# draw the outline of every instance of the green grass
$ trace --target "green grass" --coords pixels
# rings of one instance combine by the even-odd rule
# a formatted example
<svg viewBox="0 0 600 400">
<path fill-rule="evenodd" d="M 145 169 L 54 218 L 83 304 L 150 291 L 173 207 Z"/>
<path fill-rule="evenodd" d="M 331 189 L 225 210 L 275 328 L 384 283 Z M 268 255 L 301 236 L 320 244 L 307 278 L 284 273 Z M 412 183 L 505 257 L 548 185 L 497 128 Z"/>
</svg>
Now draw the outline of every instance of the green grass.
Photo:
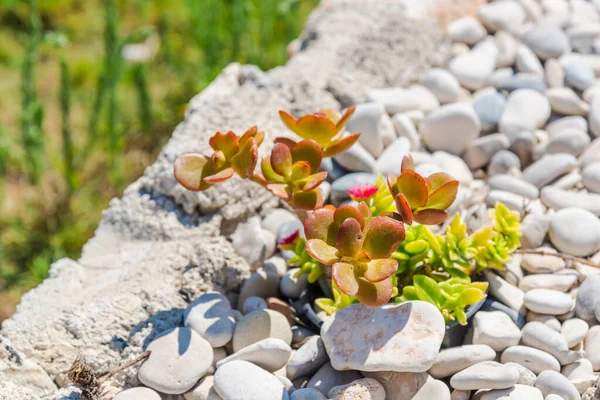
<svg viewBox="0 0 600 400">
<path fill-rule="evenodd" d="M 78 258 L 84 243 L 91 237 L 100 217 L 101 210 L 152 162 L 182 117 L 188 100 L 207 86 L 229 62 L 253 63 L 265 70 L 286 62 L 288 43 L 299 35 L 306 18 L 319 0 L 25 0 L 0 0 L 0 104 L 0 188 L 4 195 L 0 202 L 0 303 L 16 302 L 20 294 L 43 280 L 52 261 L 64 256 Z M 121 57 L 123 48 L 131 44 L 144 44 L 155 53 L 147 62 L 128 61 Z M 9 312 L 0 309 L 0 321 Z"/>
</svg>

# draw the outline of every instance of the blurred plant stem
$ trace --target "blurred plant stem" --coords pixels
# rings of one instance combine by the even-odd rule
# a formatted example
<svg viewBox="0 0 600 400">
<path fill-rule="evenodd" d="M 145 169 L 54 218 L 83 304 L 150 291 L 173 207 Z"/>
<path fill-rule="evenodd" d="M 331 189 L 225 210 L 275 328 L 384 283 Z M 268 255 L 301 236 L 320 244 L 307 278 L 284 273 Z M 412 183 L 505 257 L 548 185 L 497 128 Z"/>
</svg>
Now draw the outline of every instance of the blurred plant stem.
<svg viewBox="0 0 600 400">
<path fill-rule="evenodd" d="M 76 184 L 76 172 L 74 167 L 73 142 L 70 123 L 71 103 L 71 86 L 68 66 L 63 57 L 60 61 L 61 73 L 60 100 L 62 123 L 63 155 L 65 181 L 67 185 L 68 195 L 70 196 L 75 188 Z"/>
<path fill-rule="evenodd" d="M 134 78 L 138 96 L 140 124 L 145 135 L 151 135 L 152 119 L 151 100 L 147 84 L 145 68 L 141 63 L 134 66 Z"/>
</svg>

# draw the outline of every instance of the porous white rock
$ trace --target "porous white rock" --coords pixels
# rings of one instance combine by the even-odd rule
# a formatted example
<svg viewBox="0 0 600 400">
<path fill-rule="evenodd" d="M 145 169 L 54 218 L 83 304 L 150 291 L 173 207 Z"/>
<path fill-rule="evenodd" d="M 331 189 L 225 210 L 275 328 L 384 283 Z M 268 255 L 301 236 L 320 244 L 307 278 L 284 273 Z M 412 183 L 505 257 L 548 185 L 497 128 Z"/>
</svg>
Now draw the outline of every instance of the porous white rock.
<svg viewBox="0 0 600 400">
<path fill-rule="evenodd" d="M 358 399 L 379 400 L 385 400 L 386 396 L 385 389 L 377 380 L 370 378 L 363 378 L 342 386 L 336 386 L 329 390 L 328 397 L 338 400 L 354 400 Z"/>
</svg>

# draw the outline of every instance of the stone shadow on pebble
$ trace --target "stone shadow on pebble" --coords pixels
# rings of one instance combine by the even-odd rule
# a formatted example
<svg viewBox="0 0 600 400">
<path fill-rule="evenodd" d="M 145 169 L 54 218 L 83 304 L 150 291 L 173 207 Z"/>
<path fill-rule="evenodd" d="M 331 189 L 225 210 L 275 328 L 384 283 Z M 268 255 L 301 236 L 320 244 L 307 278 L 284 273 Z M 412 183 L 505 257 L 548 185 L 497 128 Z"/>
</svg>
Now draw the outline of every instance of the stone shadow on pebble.
<svg viewBox="0 0 600 400">
<path fill-rule="evenodd" d="M 183 319 L 184 309 L 180 308 L 173 308 L 168 310 L 159 311 L 155 314 L 147 319 L 136 324 L 129 335 L 128 341 L 131 341 L 134 336 L 150 326 L 152 327 L 150 332 L 144 339 L 142 347 L 144 352 L 150 343 L 175 328 L 183 326 Z"/>
</svg>

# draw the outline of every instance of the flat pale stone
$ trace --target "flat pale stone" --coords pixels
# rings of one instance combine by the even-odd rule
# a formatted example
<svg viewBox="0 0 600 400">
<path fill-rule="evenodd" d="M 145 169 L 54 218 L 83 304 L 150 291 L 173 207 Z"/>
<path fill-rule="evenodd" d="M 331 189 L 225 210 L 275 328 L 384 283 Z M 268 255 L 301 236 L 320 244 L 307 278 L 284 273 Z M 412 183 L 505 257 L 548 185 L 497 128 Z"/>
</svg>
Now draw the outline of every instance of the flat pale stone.
<svg viewBox="0 0 600 400">
<path fill-rule="evenodd" d="M 539 389 L 545 397 L 550 394 L 556 394 L 560 396 L 565 400 L 580 400 L 581 398 L 579 393 L 573 384 L 565 377 L 558 372 L 548 370 L 550 371 L 544 371 L 540 373 L 536 382 L 535 387 Z"/>
<path fill-rule="evenodd" d="M 546 145 L 546 151 L 551 154 L 562 153 L 570 154 L 577 157 L 590 143 L 590 138 L 586 131 L 575 129 L 570 129 L 554 135 Z"/>
<path fill-rule="evenodd" d="M 600 276 L 596 275 L 588 275 L 579 288 L 576 297 L 575 313 L 578 317 L 584 320 L 589 320 L 594 318 L 595 309 L 600 302 Z"/>
<path fill-rule="evenodd" d="M 425 72 L 421 80 L 421 84 L 430 90 L 438 99 L 442 104 L 452 102 L 457 100 L 460 94 L 460 85 L 458 81 L 451 73 L 446 70 L 438 68 L 433 68 Z"/>
<path fill-rule="evenodd" d="M 287 345 L 291 344 L 292 334 L 287 318 L 282 314 L 273 310 L 268 309 L 266 310 L 258 310 L 245 315 L 237 324 L 233 336 L 233 348 L 234 352 L 238 352 L 243 348 L 267 338 L 277 338 L 283 340 Z"/>
<path fill-rule="evenodd" d="M 558 58 L 568 49 L 569 45 L 568 39 L 564 32 L 556 25 L 549 23 L 540 23 L 535 25 L 521 36 L 521 40 L 529 47 L 530 47 L 539 58 L 543 60 L 550 58 Z"/>
<path fill-rule="evenodd" d="M 506 191 L 531 199 L 539 198 L 539 189 L 534 185 L 511 175 L 503 174 L 496 174 L 487 181 L 491 189 L 501 190 Z"/>
<path fill-rule="evenodd" d="M 510 145 L 509 139 L 503 134 L 498 133 L 476 138 L 466 150 L 464 155 L 464 159 L 469 167 L 473 169 L 481 168 L 487 165 L 493 155 L 499 151 L 507 149 Z"/>
<path fill-rule="evenodd" d="M 371 153 L 364 148 L 360 143 L 356 143 L 345 151 L 335 156 L 334 160 L 347 170 L 354 172 L 374 172 L 375 168 L 375 160 Z"/>
<path fill-rule="evenodd" d="M 600 162 L 600 138 L 595 138 L 583 153 L 579 156 L 579 160 L 581 167 L 585 167 L 590 164 L 596 162 Z"/>
<path fill-rule="evenodd" d="M 483 344 L 475 344 L 471 345 L 465 345 L 441 350 L 432 366 L 427 372 L 434 378 L 444 378 L 452 375 L 480 362 L 494 360 L 496 356 L 496 352 L 490 346 Z"/>
<path fill-rule="evenodd" d="M 473 327 L 473 344 L 487 345 L 492 349 L 496 351 L 502 351 L 511 346 L 517 345 L 521 337 L 521 332 L 514 322 L 504 313 L 500 311 L 480 311 L 475 314 L 472 321 Z"/>
<path fill-rule="evenodd" d="M 477 14 L 479 18 L 483 23 L 491 32 L 495 32 L 498 30 L 506 30 L 512 33 L 525 22 L 526 16 L 524 9 L 518 2 L 508 1 L 510 2 L 494 2 L 485 4 L 479 8 Z"/>
<path fill-rule="evenodd" d="M 280 339 L 274 338 L 268 338 L 247 346 L 216 363 L 217 369 L 229 362 L 236 360 L 242 360 L 250 362 L 270 372 L 273 372 L 283 367 L 289 359 L 292 352 L 291 347 L 286 343 Z"/>
<path fill-rule="evenodd" d="M 291 393 L 290 400 L 327 400 L 327 398 L 320 392 L 315 389 L 309 388 L 302 388 L 297 390 L 296 390 Z"/>
<path fill-rule="evenodd" d="M 511 387 L 515 385 L 519 378 L 519 373 L 517 369 L 513 367 L 504 365 L 493 361 L 484 361 L 476 364 L 454 375 L 450 380 L 450 384 L 453 388 L 463 390 L 496 389 L 503 389 Z"/>
<path fill-rule="evenodd" d="M 347 130 L 351 132 L 360 132 L 359 143 L 375 157 L 380 155 L 384 148 L 383 139 L 379 128 L 381 120 L 386 113 L 385 106 L 381 103 L 372 102 L 357 105 L 354 113 L 351 117 L 346 126 Z"/>
<path fill-rule="evenodd" d="M 556 331 L 560 332 L 561 328 L 561 324 L 555 315 L 542 314 L 531 311 L 528 311 L 526 316 L 527 322 L 537 321 L 542 323 Z"/>
<path fill-rule="evenodd" d="M 594 371 L 600 370 L 600 325 L 597 325 L 590 328 L 584 340 L 584 344 L 585 356 L 592 364 Z"/>
<path fill-rule="evenodd" d="M 540 288 L 556 290 L 562 292 L 567 292 L 577 281 L 577 276 L 573 275 L 559 274 L 532 274 L 524 277 L 519 283 L 519 287 L 525 292 L 535 289 L 539 289 Z"/>
<path fill-rule="evenodd" d="M 507 348 L 501 355 L 501 362 L 504 364 L 511 362 L 519 364 L 538 374 L 545 370 L 549 370 L 560 371 L 560 362 L 553 356 L 547 352 L 528 346 L 518 345 Z"/>
<path fill-rule="evenodd" d="M 368 102 L 382 103 L 387 113 L 391 115 L 401 112 L 403 112 L 420 109 L 420 105 L 418 101 L 407 89 L 396 87 L 390 87 L 386 88 L 374 88 L 366 91 L 366 97 Z"/>
<path fill-rule="evenodd" d="M 581 342 L 585 337 L 589 329 L 589 325 L 586 321 L 579 318 L 572 318 L 574 319 L 569 319 L 563 322 L 561 329 L 561 332 L 567 341 L 568 347 L 571 348 L 575 346 Z"/>
<path fill-rule="evenodd" d="M 546 95 L 554 112 L 565 115 L 572 115 L 587 116 L 590 110 L 589 104 L 579 98 L 579 96 L 570 88 L 563 87 L 561 88 L 551 88 L 546 91 Z"/>
<path fill-rule="evenodd" d="M 490 293 L 498 300 L 507 306 L 525 315 L 524 300 L 525 293 L 520 289 L 512 285 L 496 274 L 488 270 L 489 271 L 484 271 L 484 275 L 489 284 Z"/>
<path fill-rule="evenodd" d="M 551 216 L 543 214 L 531 214 L 531 213 L 522 220 L 522 224 L 521 226 L 523 235 L 521 238 L 521 247 L 525 249 L 530 249 L 537 248 L 542 245 L 549 230 L 550 224 Z"/>
<path fill-rule="evenodd" d="M 235 360 L 224 365 L 216 371 L 214 378 L 214 387 L 221 398 L 226 399 L 263 400 L 288 400 L 289 396 L 287 391 L 279 379 L 273 375 L 259 367 L 249 362 L 240 360 Z"/>
<path fill-rule="evenodd" d="M 540 61 L 533 51 L 529 47 L 522 43 L 517 46 L 517 54 L 515 62 L 516 67 L 519 72 L 524 73 L 528 73 L 535 74 L 539 76 L 544 76 L 544 69 Z"/>
<path fill-rule="evenodd" d="M 174 328 L 151 342 L 147 349 L 151 354 L 139 368 L 138 379 L 145 385 L 160 392 L 170 394 L 181 394 L 191 389 L 208 370 L 211 366 L 213 361 L 213 350 L 211 344 L 190 328 Z"/>
<path fill-rule="evenodd" d="M 554 290 L 537 288 L 539 289 L 533 289 L 524 294 L 524 304 L 528 309 L 539 313 L 553 315 L 558 315 L 563 314 L 569 311 L 574 307 L 574 303 L 572 297 L 568 294 Z"/>
<path fill-rule="evenodd" d="M 536 374 L 527 368 L 519 364 L 513 362 L 509 362 L 504 365 L 509 365 L 514 367 L 518 369 L 520 377 L 519 378 L 518 384 L 530 386 L 534 386 L 535 382 L 537 378 Z"/>
<path fill-rule="evenodd" d="M 364 375 L 374 379 L 381 383 L 384 387 L 386 392 L 386 400 L 395 400 L 414 399 L 414 397 L 427 383 L 433 380 L 427 373 L 423 372 L 419 373 L 403 372 L 380 371 L 378 372 L 365 372 Z"/>
<path fill-rule="evenodd" d="M 398 175 L 400 172 L 402 160 L 404 156 L 409 154 L 411 150 L 411 145 L 410 140 L 406 137 L 399 137 L 391 145 L 386 148 L 376 162 L 376 172 L 381 173 L 385 176 L 388 174 Z"/>
<path fill-rule="evenodd" d="M 548 84 L 551 88 L 564 87 L 565 74 L 564 70 L 561 64 L 557 59 L 551 58 L 545 62 L 544 66 L 546 77 Z"/>
<path fill-rule="evenodd" d="M 522 131 L 532 131 L 544 125 L 551 113 L 551 107 L 549 101 L 543 94 L 531 89 L 519 89 L 512 92 L 509 96 L 500 121 L 500 132 L 509 135 L 513 135 Z"/>
<path fill-rule="evenodd" d="M 582 175 L 584 185 L 585 185 L 588 190 L 593 192 L 600 193 L 600 162 L 596 162 L 590 164 L 584 168 Z"/>
<path fill-rule="evenodd" d="M 362 378 L 362 377 L 358 371 L 339 371 L 333 368 L 330 362 L 327 362 L 313 375 L 308 382 L 306 387 L 315 389 L 325 395 L 334 387 L 337 386 L 345 385 Z"/>
<path fill-rule="evenodd" d="M 476 90 L 482 88 L 489 79 L 495 69 L 498 50 L 493 39 L 489 38 L 481 42 L 469 52 L 454 57 L 448 64 L 448 69 L 458 80 L 464 88 L 471 90 Z"/>
<path fill-rule="evenodd" d="M 600 96 L 596 96 L 592 99 L 588 119 L 589 125 L 591 133 L 595 137 L 600 137 Z"/>
<path fill-rule="evenodd" d="M 229 302 L 225 296 L 217 292 L 207 292 L 191 303 L 186 310 L 184 314 L 184 324 L 192 329 L 210 343 L 214 347 L 220 347 L 225 345 L 231 340 L 235 326 L 235 321 L 231 307 Z"/>
<path fill-rule="evenodd" d="M 546 130 L 550 137 L 554 136 L 566 130 L 573 129 L 582 131 L 587 132 L 588 128 L 588 124 L 585 118 L 578 116 L 569 116 L 560 118 L 551 122 L 546 126 Z"/>
<path fill-rule="evenodd" d="M 565 365 L 561 369 L 561 374 L 568 378 L 570 380 L 572 380 L 586 377 L 593 374 L 594 371 L 592 363 L 585 357 L 570 364 Z"/>
<path fill-rule="evenodd" d="M 450 390 L 446 384 L 442 381 L 434 379 L 428 379 L 424 386 L 420 389 L 412 399 L 413 400 L 428 400 L 432 399 L 441 400 L 451 400 Z"/>
<path fill-rule="evenodd" d="M 548 154 L 543 157 L 528 167 L 523 172 L 522 179 L 540 188 L 550 183 L 559 177 L 573 170 L 577 165 L 577 161 L 575 157 L 569 154 Z"/>
<path fill-rule="evenodd" d="M 334 368 L 341 370 L 414 372 L 422 372 L 428 370 L 434 362 L 445 333 L 445 324 L 442 316 L 438 309 L 430 303 L 419 301 L 412 301 L 399 304 L 390 304 L 376 308 L 358 304 L 354 304 L 337 311 L 332 318 L 326 320 L 321 329 L 321 335 Z"/>
<path fill-rule="evenodd" d="M 600 248 L 600 219 L 589 211 L 583 209 L 571 207 L 559 210 L 553 216 L 550 225 L 550 238 L 552 242 L 559 251 L 564 252 L 571 255 L 583 257 L 596 253 Z"/>
<path fill-rule="evenodd" d="M 370 378 L 363 378 L 342 386 L 336 386 L 329 390 L 328 397 L 338 400 L 386 400 L 386 395 L 384 387 L 377 380 Z"/>
<path fill-rule="evenodd" d="M 523 327 L 521 340 L 522 344 L 530 346 L 546 352 L 552 355 L 563 365 L 569 364 L 581 358 L 584 355 L 578 352 L 569 350 L 566 338 L 560 333 L 547 326 L 540 322 L 530 322 Z"/>
<path fill-rule="evenodd" d="M 549 207 L 558 210 L 569 208 L 577 208 L 588 211 L 595 215 L 600 216 L 600 194 L 596 193 L 578 192 L 569 190 L 565 190 L 560 188 L 551 186 L 542 189 L 541 196 L 542 201 Z"/>
<path fill-rule="evenodd" d="M 492 176 L 498 174 L 503 174 L 518 170 L 520 171 L 521 167 L 521 162 L 518 156 L 510 151 L 506 150 L 500 150 L 492 156 L 489 163 L 487 171 L 488 171 L 488 175 Z"/>
<path fill-rule="evenodd" d="M 447 33 L 452 41 L 465 43 L 469 45 L 474 45 L 487 36 L 487 33 L 485 29 L 478 20 L 471 16 L 465 16 L 454 21 L 447 27 Z"/>
<path fill-rule="evenodd" d="M 247 297 L 256 296 L 264 298 L 275 296 L 277 296 L 280 277 L 275 273 L 264 271 L 258 271 L 251 275 L 243 284 L 240 293 L 238 304 L 243 305 Z"/>
<path fill-rule="evenodd" d="M 421 125 L 419 130 L 427 147 L 432 151 L 445 151 L 459 156 L 479 135 L 481 127 L 479 118 L 471 105 L 463 103 L 455 103 L 453 104 L 445 105 L 434 111 L 428 115 Z"/>
<path fill-rule="evenodd" d="M 550 255 L 532 254 L 524 254 L 521 259 L 521 267 L 528 272 L 532 274 L 549 273 L 560 271 L 566 267 L 566 262 L 562 258 Z M 550 253 L 556 253 L 556 250 L 550 247 L 541 247 L 534 250 Z"/>
<path fill-rule="evenodd" d="M 114 397 L 113 400 L 161 400 L 161 396 L 156 392 L 150 388 L 142 387 L 135 387 L 137 388 L 132 388 L 121 392 Z"/>
<path fill-rule="evenodd" d="M 287 377 L 292 380 L 306 376 L 311 376 L 329 360 L 322 338 L 318 334 L 309 338 L 291 357 L 287 364 Z"/>
<path fill-rule="evenodd" d="M 488 391 L 483 394 L 478 400 L 544 400 L 544 397 L 539 389 L 531 386 L 517 384 L 511 388 L 503 389 L 497 389 Z"/>
</svg>

